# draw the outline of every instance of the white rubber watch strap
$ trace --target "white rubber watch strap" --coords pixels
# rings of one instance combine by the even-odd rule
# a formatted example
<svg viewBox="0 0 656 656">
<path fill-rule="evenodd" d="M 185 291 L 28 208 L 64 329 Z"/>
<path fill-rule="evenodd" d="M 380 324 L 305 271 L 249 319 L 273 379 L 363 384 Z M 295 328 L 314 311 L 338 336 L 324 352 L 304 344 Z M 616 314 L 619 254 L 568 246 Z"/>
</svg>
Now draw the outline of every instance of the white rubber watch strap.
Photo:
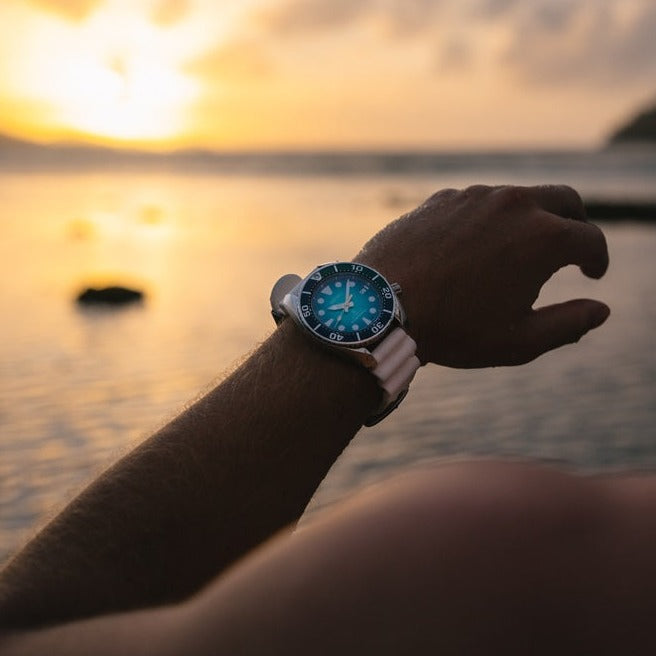
<svg viewBox="0 0 656 656">
<path fill-rule="evenodd" d="M 409 385 L 420 366 L 420 362 L 416 355 L 416 343 L 401 327 L 397 327 L 388 335 L 371 352 L 378 365 L 371 371 L 378 380 L 379 385 L 384 391 L 381 407 L 381 419 L 396 407 L 395 401 L 400 400 L 407 390 Z M 373 419 L 378 419 L 378 415 Z"/>
</svg>

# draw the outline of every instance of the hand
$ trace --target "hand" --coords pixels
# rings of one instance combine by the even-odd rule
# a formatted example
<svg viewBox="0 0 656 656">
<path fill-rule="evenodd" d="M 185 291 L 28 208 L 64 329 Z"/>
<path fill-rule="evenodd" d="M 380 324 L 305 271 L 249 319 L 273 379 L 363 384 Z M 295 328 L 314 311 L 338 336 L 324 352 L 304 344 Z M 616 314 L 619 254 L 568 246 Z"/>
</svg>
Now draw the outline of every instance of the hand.
<svg viewBox="0 0 656 656">
<path fill-rule="evenodd" d="M 344 312 L 348 312 L 349 310 L 353 305 L 351 301 L 351 296 L 349 292 L 350 285 L 350 281 L 348 279 L 346 282 L 346 288 L 344 306 Z"/>
<path fill-rule="evenodd" d="M 334 304 L 326 308 L 331 311 L 338 310 L 342 310 L 342 312 L 348 312 L 349 308 L 353 306 L 349 292 L 350 281 L 347 280 L 346 284 L 345 299 L 343 303 Z M 342 314 L 339 318 L 341 319 Z"/>
<path fill-rule="evenodd" d="M 578 340 L 589 330 L 602 324 L 610 313 L 608 307 L 598 301 L 579 299 L 534 310 L 533 306 L 543 284 L 561 267 L 576 263 L 588 277 L 600 278 L 607 270 L 608 256 L 605 239 L 600 229 L 586 221 L 582 201 L 574 190 L 566 186 L 514 187 L 495 187 L 475 186 L 462 191 L 449 189 L 436 193 L 418 208 L 389 225 L 368 242 L 354 260 L 377 268 L 392 282 L 399 282 L 403 291 L 401 299 L 408 316 L 407 330 L 418 343 L 418 356 L 423 363 L 432 362 L 455 367 L 476 367 L 519 364 L 527 362 L 547 351 Z"/>
<path fill-rule="evenodd" d="M 353 307 L 353 303 L 351 303 L 351 296 L 349 293 L 350 280 L 346 280 L 346 290 L 343 303 L 335 303 L 334 305 L 330 305 L 325 309 L 330 310 L 342 310 L 342 312 L 348 312 L 349 308 Z"/>
</svg>

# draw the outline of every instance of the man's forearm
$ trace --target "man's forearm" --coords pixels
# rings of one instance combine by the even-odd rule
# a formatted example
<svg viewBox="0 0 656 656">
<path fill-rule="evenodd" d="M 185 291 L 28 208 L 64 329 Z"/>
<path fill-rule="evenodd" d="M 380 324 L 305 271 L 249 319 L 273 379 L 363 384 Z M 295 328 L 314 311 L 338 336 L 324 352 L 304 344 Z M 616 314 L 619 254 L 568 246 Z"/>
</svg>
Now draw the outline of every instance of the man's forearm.
<svg viewBox="0 0 656 656">
<path fill-rule="evenodd" d="M 259 543 L 299 518 L 323 477 L 379 401 L 380 393 L 372 376 L 359 366 L 341 360 L 301 335 L 288 321 L 229 378 L 117 463 L 80 495 L 11 562 L 0 579 L 0 617 L 6 626 L 28 626 L 178 600 L 192 593 Z"/>
<path fill-rule="evenodd" d="M 16 557 L 0 578 L 0 619 L 7 626 L 34 625 L 177 600 L 191 594 L 235 560 L 298 517 L 335 459 L 382 399 L 372 374 L 310 342 L 288 321 L 228 379 L 100 477 Z M 562 266 L 576 263 L 587 276 L 602 277 L 609 261 L 603 232 L 587 222 L 579 194 L 567 187 L 491 188 L 478 186 L 461 191 L 448 190 L 435 194 L 417 209 L 394 222 L 367 243 L 356 259 L 402 285 L 408 328 L 421 362 L 462 367 L 498 366 L 528 362 L 548 350 L 576 341 L 607 318 L 610 309 L 596 300 L 580 299 L 536 309 L 532 308 L 543 284 Z"/>
</svg>

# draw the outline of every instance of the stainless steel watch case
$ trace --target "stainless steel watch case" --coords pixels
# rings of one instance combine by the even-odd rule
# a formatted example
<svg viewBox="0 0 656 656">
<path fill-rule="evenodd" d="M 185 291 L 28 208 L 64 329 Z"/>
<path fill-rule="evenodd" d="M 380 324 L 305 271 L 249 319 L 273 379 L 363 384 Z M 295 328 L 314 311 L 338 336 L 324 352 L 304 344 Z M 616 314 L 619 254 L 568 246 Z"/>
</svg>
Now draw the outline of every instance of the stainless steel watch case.
<svg viewBox="0 0 656 656">
<path fill-rule="evenodd" d="M 305 279 L 295 274 L 285 274 L 275 284 L 271 293 L 271 312 L 276 324 L 280 324 L 286 317 L 290 317 L 299 327 L 301 331 L 336 354 L 347 358 L 370 371 L 376 378 L 383 391 L 383 400 L 377 411 L 365 420 L 364 426 L 374 426 L 397 408 L 407 394 L 409 385 L 420 364 L 415 352 L 416 344 L 403 329 L 406 317 L 398 296 L 401 292 L 401 287 L 396 283 L 391 284 L 380 274 L 374 270 L 376 274 L 382 277 L 392 291 L 393 306 L 391 319 L 385 328 L 374 336 L 356 343 L 346 344 L 329 340 L 316 333 L 302 318 L 301 313 L 300 297 L 306 283 L 318 270 L 335 263 L 330 263 L 316 267 Z"/>
<path fill-rule="evenodd" d="M 272 290 L 270 299 L 272 316 L 278 325 L 288 316 L 307 334 L 320 343 L 372 370 L 377 366 L 377 362 L 373 356 L 370 349 L 380 343 L 396 326 L 403 326 L 406 316 L 398 297 L 402 290 L 398 283 L 389 283 L 394 296 L 394 307 L 392 317 L 386 328 L 373 338 L 353 345 L 331 342 L 314 333 L 302 319 L 300 313 L 300 295 L 305 283 L 317 271 L 332 263 L 317 265 L 304 279 L 295 274 L 284 274 L 275 284 Z"/>
</svg>

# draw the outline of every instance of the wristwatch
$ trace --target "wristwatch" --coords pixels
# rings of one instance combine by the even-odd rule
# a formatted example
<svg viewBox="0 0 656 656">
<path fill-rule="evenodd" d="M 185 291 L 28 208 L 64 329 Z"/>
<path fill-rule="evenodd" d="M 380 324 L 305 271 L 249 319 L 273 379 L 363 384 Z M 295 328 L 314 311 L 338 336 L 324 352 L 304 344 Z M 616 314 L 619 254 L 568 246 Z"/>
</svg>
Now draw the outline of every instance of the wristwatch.
<svg viewBox="0 0 656 656">
<path fill-rule="evenodd" d="M 416 352 L 416 342 L 404 331 L 405 314 L 398 298 L 402 288 L 396 283 L 390 284 L 381 273 L 368 266 L 353 262 L 333 262 L 318 266 L 304 279 L 294 274 L 283 275 L 275 284 L 271 293 L 272 315 L 278 325 L 289 316 L 301 330 L 319 343 L 360 364 L 372 372 L 383 391 L 382 403 L 376 413 L 365 421 L 365 425 L 371 426 L 379 422 L 398 406 L 407 393 L 409 385 L 420 365 Z"/>
</svg>

